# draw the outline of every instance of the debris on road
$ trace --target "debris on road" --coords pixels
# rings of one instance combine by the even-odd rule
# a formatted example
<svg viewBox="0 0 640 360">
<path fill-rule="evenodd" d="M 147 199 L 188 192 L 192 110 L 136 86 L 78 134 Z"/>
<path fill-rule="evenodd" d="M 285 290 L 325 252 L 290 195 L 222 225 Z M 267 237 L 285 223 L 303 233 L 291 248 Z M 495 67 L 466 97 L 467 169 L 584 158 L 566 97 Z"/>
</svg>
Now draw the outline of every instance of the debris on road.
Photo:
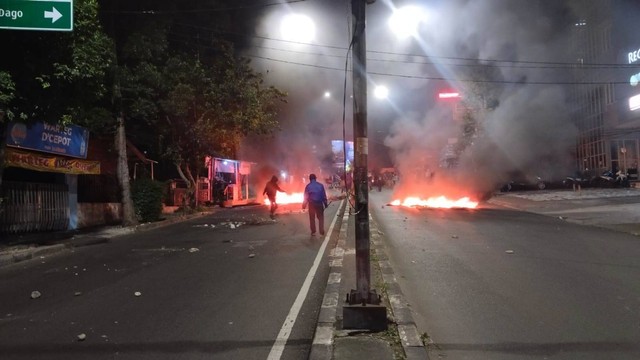
<svg viewBox="0 0 640 360">
<path fill-rule="evenodd" d="M 86 334 L 82 333 L 78 335 L 77 336 L 78 341 L 84 341 L 86 338 Z"/>
<path fill-rule="evenodd" d="M 250 258 L 254 258 L 255 256 L 254 252 L 253 254 L 252 252 L 251 255 L 250 253 L 248 257 Z"/>
<path fill-rule="evenodd" d="M 32 299 L 36 299 L 40 297 L 41 297 L 41 293 L 38 291 L 32 291 L 31 296 Z"/>
<path fill-rule="evenodd" d="M 198 252 L 199 250 L 200 249 L 193 247 L 195 248 L 190 248 L 188 251 L 191 253 Z"/>
<path fill-rule="evenodd" d="M 74 291 L 74 296 L 78 296 L 82 295 L 82 292 L 78 291 L 76 291 L 75 293 Z"/>
<path fill-rule="evenodd" d="M 514 251 L 512 250 L 506 250 L 505 253 L 510 254 L 514 254 Z"/>
<path fill-rule="evenodd" d="M 452 235 L 451 238 L 456 239 L 460 238 L 456 235 Z"/>
<path fill-rule="evenodd" d="M 137 292 L 139 291 L 135 292 L 134 294 L 136 297 L 140 297 L 142 295 L 141 292 Z"/>
</svg>

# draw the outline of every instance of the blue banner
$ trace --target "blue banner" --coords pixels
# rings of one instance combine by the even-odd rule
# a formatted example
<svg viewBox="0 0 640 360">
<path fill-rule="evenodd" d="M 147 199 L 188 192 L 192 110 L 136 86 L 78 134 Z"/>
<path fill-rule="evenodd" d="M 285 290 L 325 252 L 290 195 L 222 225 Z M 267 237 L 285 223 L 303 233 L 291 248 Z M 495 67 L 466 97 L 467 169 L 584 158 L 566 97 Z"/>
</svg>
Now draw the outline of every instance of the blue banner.
<svg viewBox="0 0 640 360">
<path fill-rule="evenodd" d="M 89 135 L 89 131 L 85 128 L 74 125 L 56 125 L 40 122 L 29 125 L 17 122 L 9 122 L 7 130 L 6 142 L 7 146 L 33 150 L 49 153 L 79 158 L 86 158 L 87 154 Z"/>
</svg>

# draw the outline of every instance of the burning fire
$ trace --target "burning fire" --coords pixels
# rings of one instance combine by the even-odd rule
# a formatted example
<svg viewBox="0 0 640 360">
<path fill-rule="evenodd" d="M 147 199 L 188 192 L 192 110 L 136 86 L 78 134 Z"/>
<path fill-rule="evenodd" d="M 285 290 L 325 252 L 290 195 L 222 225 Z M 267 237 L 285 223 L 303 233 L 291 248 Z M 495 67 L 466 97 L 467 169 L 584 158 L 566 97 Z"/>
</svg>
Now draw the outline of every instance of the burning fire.
<svg viewBox="0 0 640 360">
<path fill-rule="evenodd" d="M 408 197 L 403 200 L 405 201 L 397 200 L 391 201 L 391 205 L 398 206 L 412 207 L 419 206 L 423 207 L 440 208 L 475 208 L 479 205 L 477 201 L 471 201 L 469 197 L 464 197 L 457 200 L 448 199 L 444 196 L 437 197 L 431 197 L 425 200 L 418 197 Z"/>
<path fill-rule="evenodd" d="M 295 204 L 297 203 L 302 204 L 304 197 L 304 193 L 290 193 L 276 192 L 276 204 Z M 265 196 L 264 201 L 264 205 L 270 205 L 269 199 Z"/>
</svg>

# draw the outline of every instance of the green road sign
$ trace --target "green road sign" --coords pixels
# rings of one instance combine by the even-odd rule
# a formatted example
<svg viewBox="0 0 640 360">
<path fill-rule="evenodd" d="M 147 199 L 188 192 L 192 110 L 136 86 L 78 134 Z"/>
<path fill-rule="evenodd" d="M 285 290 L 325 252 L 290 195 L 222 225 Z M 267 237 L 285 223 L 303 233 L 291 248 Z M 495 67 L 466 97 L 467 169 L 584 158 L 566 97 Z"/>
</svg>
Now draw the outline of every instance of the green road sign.
<svg viewBox="0 0 640 360">
<path fill-rule="evenodd" d="M 29 30 L 56 31 L 69 31 L 73 30 L 73 0 L 0 0 L 0 29 Z"/>
</svg>

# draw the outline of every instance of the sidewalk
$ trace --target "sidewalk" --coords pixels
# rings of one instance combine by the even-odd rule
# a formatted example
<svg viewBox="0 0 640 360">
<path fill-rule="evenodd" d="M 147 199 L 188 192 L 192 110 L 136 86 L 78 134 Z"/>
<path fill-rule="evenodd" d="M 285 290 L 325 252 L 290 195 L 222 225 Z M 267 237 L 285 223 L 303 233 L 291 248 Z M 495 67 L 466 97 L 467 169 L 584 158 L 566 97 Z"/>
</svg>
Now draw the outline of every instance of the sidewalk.
<svg viewBox="0 0 640 360">
<path fill-rule="evenodd" d="M 567 190 L 554 190 L 501 193 L 489 200 L 488 204 L 555 217 L 561 220 L 582 225 L 596 226 L 629 233 L 640 236 L 640 189 L 633 188 L 623 189 L 604 189 L 590 188 L 579 191 Z"/>
</svg>

